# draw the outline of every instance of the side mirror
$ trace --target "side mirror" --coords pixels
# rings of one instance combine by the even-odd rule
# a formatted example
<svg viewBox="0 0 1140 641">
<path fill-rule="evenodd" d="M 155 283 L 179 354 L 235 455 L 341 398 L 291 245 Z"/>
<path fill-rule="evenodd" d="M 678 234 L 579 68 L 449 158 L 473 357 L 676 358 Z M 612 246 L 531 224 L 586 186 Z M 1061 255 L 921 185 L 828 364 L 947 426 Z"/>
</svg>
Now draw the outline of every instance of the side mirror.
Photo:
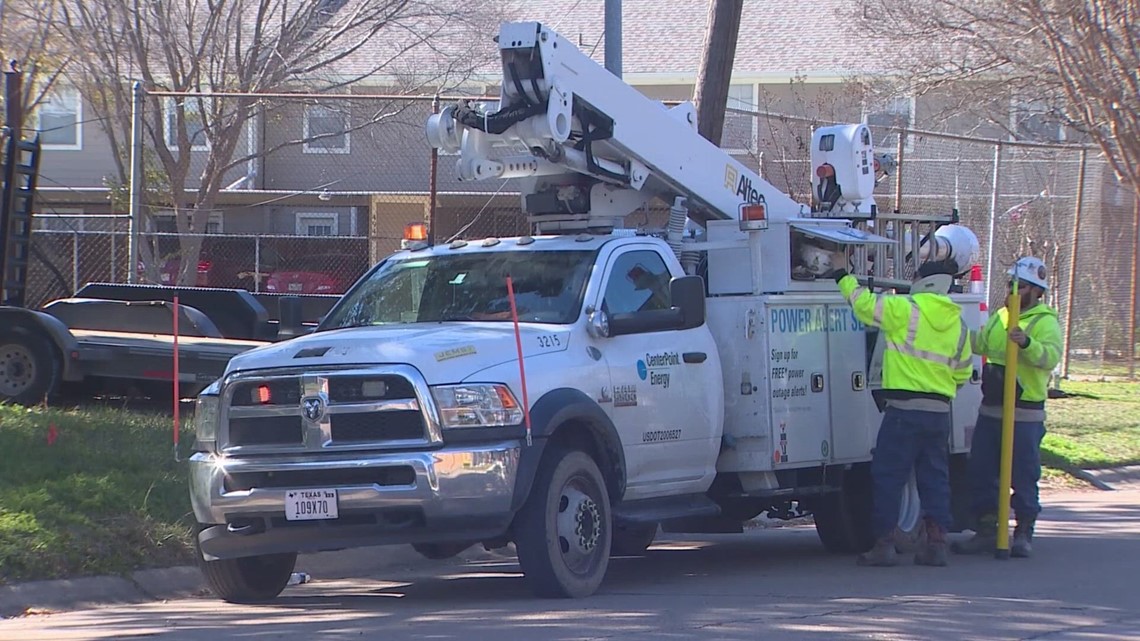
<svg viewBox="0 0 1140 641">
<path fill-rule="evenodd" d="M 706 296 L 704 282 L 700 276 L 691 275 L 671 279 L 670 292 L 673 307 L 679 309 L 682 315 L 682 325 L 677 329 L 692 329 L 702 326 L 706 319 Z"/>
</svg>

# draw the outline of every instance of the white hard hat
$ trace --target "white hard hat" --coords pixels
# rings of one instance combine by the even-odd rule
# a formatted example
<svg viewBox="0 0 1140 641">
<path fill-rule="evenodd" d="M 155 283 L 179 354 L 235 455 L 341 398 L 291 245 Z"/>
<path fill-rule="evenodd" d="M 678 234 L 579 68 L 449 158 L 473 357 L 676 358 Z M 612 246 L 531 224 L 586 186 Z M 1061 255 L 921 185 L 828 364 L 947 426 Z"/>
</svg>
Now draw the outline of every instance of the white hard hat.
<svg viewBox="0 0 1140 641">
<path fill-rule="evenodd" d="M 1007 275 L 1014 276 L 1020 280 L 1038 286 L 1045 290 L 1049 289 L 1047 278 L 1047 269 L 1044 262 L 1036 257 L 1029 256 L 1020 258 L 1008 271 Z"/>
</svg>

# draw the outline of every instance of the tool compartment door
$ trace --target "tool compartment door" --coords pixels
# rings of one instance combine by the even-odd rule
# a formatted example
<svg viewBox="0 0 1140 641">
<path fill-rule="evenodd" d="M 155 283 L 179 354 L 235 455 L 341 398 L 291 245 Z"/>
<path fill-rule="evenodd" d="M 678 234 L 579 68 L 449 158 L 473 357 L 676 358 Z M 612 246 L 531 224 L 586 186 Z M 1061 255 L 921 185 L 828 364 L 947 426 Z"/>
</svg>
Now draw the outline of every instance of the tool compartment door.
<svg viewBox="0 0 1140 641">
<path fill-rule="evenodd" d="M 773 297 L 766 307 L 769 349 L 769 394 L 771 401 L 771 422 L 774 466 L 778 467 L 817 462 L 827 457 L 830 446 L 830 404 L 827 392 L 830 384 L 828 366 L 828 305 L 808 300 L 801 302 Z"/>
<path fill-rule="evenodd" d="M 824 457 L 834 461 L 865 460 L 871 448 L 879 419 L 879 414 L 869 391 L 870 379 L 868 368 L 868 335 L 865 327 L 854 315 L 852 308 L 846 304 L 830 304 L 828 308 L 828 323 L 829 391 L 831 435 L 830 450 Z"/>
</svg>

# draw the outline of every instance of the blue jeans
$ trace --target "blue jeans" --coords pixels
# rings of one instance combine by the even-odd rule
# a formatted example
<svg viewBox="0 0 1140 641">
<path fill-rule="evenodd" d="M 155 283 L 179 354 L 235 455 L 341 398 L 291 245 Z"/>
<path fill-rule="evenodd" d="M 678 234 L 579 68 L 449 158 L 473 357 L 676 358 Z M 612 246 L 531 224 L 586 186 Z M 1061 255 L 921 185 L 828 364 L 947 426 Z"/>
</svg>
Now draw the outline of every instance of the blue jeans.
<svg viewBox="0 0 1140 641">
<path fill-rule="evenodd" d="M 980 517 L 997 514 L 999 486 L 999 471 L 1001 447 L 1001 419 L 979 415 L 972 440 L 968 466 L 970 478 L 972 511 L 975 517 Z M 1041 476 L 1040 445 L 1045 434 L 1044 422 L 1015 422 L 1011 478 L 1013 491 L 1011 505 L 1017 520 L 1023 522 L 1033 522 L 1040 512 L 1038 482 Z"/>
<path fill-rule="evenodd" d="M 949 440 L 951 429 L 951 415 L 947 413 L 907 410 L 887 407 L 878 434 L 871 465 L 873 484 L 873 526 L 877 538 L 883 538 L 891 534 L 898 525 L 902 491 L 914 469 L 919 496 L 925 515 L 949 531 L 953 524 L 950 503 L 949 462 Z"/>
</svg>

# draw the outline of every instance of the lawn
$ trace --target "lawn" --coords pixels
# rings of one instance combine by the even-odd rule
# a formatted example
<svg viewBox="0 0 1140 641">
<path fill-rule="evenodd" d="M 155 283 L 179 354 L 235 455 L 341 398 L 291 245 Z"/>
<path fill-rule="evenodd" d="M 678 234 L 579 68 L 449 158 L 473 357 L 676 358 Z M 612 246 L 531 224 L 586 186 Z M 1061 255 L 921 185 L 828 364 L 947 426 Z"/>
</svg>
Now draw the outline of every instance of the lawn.
<svg viewBox="0 0 1140 641">
<path fill-rule="evenodd" d="M 1058 468 L 1072 467 L 1089 469 L 1112 467 L 1140 463 L 1140 383 L 1064 381 L 1060 388 L 1073 397 L 1047 400 L 1047 434 L 1042 445 L 1042 461 L 1048 466 Z"/>
<path fill-rule="evenodd" d="M 184 464 L 173 461 L 171 417 L 106 409 L 60 410 L 29 409 L 0 405 L 0 582 L 125 572 L 133 569 L 184 564 L 192 559 L 190 510 Z M 185 452 L 192 432 L 185 428 L 180 438 Z"/>
</svg>

